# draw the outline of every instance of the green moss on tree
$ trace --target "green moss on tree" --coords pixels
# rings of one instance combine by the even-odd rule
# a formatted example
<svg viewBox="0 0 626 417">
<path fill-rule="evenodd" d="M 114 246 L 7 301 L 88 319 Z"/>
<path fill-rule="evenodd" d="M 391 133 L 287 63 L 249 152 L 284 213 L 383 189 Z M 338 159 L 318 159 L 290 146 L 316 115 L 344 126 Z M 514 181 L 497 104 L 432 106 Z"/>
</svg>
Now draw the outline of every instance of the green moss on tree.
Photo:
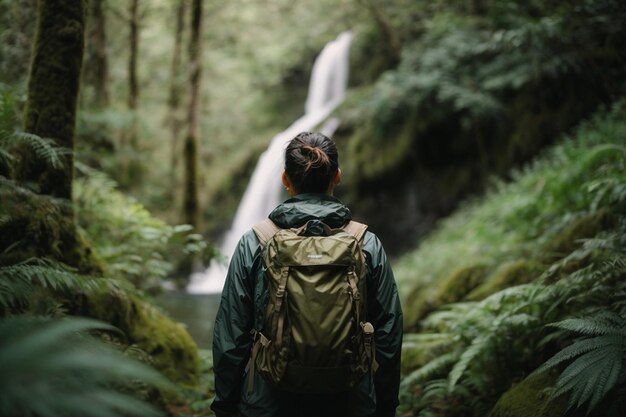
<svg viewBox="0 0 626 417">
<path fill-rule="evenodd" d="M 59 146 L 73 150 L 77 99 L 82 62 L 86 5 L 84 0 L 39 0 L 38 5 L 38 17 L 28 89 L 28 99 L 25 112 L 25 131 L 47 138 L 51 138 Z M 73 174 L 73 156 L 69 154 L 65 156 L 63 165 L 56 168 L 44 163 L 36 158 L 33 152 L 24 149 L 19 175 L 22 180 L 36 183 L 42 193 L 64 198 L 71 199 L 71 193 Z"/>
</svg>

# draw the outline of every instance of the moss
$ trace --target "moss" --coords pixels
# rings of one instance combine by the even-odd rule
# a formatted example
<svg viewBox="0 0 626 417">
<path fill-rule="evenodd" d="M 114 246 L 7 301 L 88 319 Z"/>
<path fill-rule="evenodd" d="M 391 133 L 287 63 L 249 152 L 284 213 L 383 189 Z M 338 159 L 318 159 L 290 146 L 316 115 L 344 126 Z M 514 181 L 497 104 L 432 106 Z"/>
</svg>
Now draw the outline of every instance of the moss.
<svg viewBox="0 0 626 417">
<path fill-rule="evenodd" d="M 424 287 L 418 285 L 412 289 L 404 301 L 402 308 L 403 309 L 404 323 L 404 331 L 413 331 L 419 329 L 419 321 L 426 316 L 426 314 L 434 309 L 429 303 L 430 295 L 432 288 Z"/>
<path fill-rule="evenodd" d="M 538 263 L 532 261 L 520 259 L 502 264 L 477 287 L 468 294 L 467 299 L 472 300 L 481 300 L 496 292 L 512 286 L 524 284 L 531 282 L 539 276 L 545 267 Z"/>
<path fill-rule="evenodd" d="M 366 127 L 357 129 L 349 143 L 347 159 L 351 160 L 356 170 L 356 178 L 352 181 L 369 181 L 374 180 L 389 173 L 397 169 L 398 165 L 402 165 L 411 154 L 416 128 L 417 118 L 410 118 L 410 122 L 402 126 L 398 134 L 382 137 L 371 132 Z"/>
<path fill-rule="evenodd" d="M 0 187 L 0 200 L 4 201 L 0 209 L 0 217 L 4 218 L 0 225 L 0 264 L 10 265 L 20 262 L 32 257 L 45 257 L 54 259 L 76 268 L 80 273 L 92 275 L 102 275 L 105 267 L 75 225 L 72 205 L 65 201 L 31 193 L 23 189 L 12 189 L 8 187 Z"/>
<path fill-rule="evenodd" d="M 456 270 L 443 280 L 439 286 L 433 302 L 434 307 L 460 301 L 464 299 L 466 295 L 483 282 L 488 268 L 484 265 L 471 265 L 462 267 Z"/>
<path fill-rule="evenodd" d="M 532 375 L 510 389 L 501 396 L 489 415 L 489 417 L 558 417 L 564 415 L 566 403 L 564 399 L 551 400 L 545 390 L 554 384 L 555 378 L 552 374 L 544 373 L 542 374 Z M 574 415 L 567 414 L 569 416 L 574 417 Z"/>
<path fill-rule="evenodd" d="M 185 384 L 196 384 L 198 380 L 199 360 L 197 346 L 183 325 L 170 319 L 155 307 L 133 295 L 129 295 L 119 290 L 98 290 L 84 297 L 76 305 L 78 309 L 75 313 L 98 319 L 110 323 L 120 329 L 126 337 L 125 343 L 136 345 L 151 356 L 154 366 L 172 381 Z"/>
<path fill-rule="evenodd" d="M 38 19 L 28 89 L 28 100 L 25 112 L 25 131 L 36 134 L 44 138 L 52 138 L 58 146 L 73 150 L 76 110 L 83 51 L 86 1 L 82 0 L 47 0 L 38 2 Z M 37 182 L 43 193 L 70 199 L 73 174 L 73 155 L 66 155 L 63 166 L 56 169 L 41 162 L 28 149 L 23 149 L 23 157 L 19 175 L 21 179 Z"/>
<path fill-rule="evenodd" d="M 481 264 L 461 267 L 455 270 L 443 280 L 437 281 L 434 286 L 428 287 L 414 287 L 403 306 L 405 319 L 405 330 L 414 330 L 419 327 L 418 322 L 428 314 L 443 305 L 460 301 L 464 299 L 472 290 L 482 283 L 488 271 L 488 266 Z"/>
</svg>

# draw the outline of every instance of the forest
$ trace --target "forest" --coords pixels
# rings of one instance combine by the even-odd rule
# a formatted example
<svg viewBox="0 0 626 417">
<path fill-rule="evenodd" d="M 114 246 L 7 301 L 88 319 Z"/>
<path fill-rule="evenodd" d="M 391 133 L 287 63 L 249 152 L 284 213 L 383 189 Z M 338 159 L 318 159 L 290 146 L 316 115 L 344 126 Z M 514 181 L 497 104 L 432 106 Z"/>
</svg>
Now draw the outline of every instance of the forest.
<svg viewBox="0 0 626 417">
<path fill-rule="evenodd" d="M 10 417 L 210 416 L 214 394 L 212 330 L 220 294 L 204 287 L 215 264 L 224 268 L 232 251 L 228 237 L 244 233 L 235 227 L 257 170 L 276 139 L 305 129 L 329 132 L 339 149 L 343 180 L 334 193 L 380 238 L 389 256 L 402 303 L 404 325 L 398 417 L 620 417 L 626 408 L 626 47 L 626 3 L 620 0 L 233 0 L 226 2 L 195 0 L 0 0 L 0 415 Z M 342 45 L 344 56 L 337 51 L 329 85 L 321 77 L 325 53 Z M 253 205 L 261 207 L 271 191 L 258 191 Z"/>
</svg>

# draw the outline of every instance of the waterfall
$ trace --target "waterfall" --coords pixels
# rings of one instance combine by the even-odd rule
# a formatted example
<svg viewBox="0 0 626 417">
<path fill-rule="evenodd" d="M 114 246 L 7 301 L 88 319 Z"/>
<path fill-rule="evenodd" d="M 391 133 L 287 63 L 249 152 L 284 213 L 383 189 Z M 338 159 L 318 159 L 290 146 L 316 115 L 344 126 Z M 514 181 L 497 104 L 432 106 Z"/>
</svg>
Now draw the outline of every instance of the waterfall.
<svg viewBox="0 0 626 417">
<path fill-rule="evenodd" d="M 326 44 L 314 63 L 305 108 L 305 114 L 290 125 L 287 129 L 273 137 L 268 148 L 261 155 L 238 208 L 231 228 L 226 234 L 220 249 L 222 253 L 230 256 L 234 251 L 241 236 L 256 223 L 264 219 L 284 198 L 281 180 L 281 173 L 284 166 L 284 151 L 288 142 L 300 132 L 309 131 L 321 124 L 344 99 L 347 85 L 349 61 L 348 56 L 352 35 L 345 31 L 334 40 Z M 224 262 L 213 260 L 205 272 L 192 274 L 187 290 L 192 293 L 220 293 L 228 270 Z M 328 136 L 332 136 L 338 124 L 338 119 L 330 118 L 319 130 Z"/>
</svg>

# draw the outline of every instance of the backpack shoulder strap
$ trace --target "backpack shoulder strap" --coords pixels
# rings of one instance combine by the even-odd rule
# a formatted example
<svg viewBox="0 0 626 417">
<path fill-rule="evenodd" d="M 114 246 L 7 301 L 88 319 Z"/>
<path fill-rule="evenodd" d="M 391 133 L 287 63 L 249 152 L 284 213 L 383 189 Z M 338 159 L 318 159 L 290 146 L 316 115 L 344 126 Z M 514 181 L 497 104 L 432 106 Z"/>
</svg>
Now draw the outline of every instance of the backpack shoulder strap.
<svg viewBox="0 0 626 417">
<path fill-rule="evenodd" d="M 254 225 L 252 228 L 256 235 L 262 247 L 264 248 L 272 237 L 278 232 L 281 228 L 276 225 L 273 221 L 267 218 L 262 221 Z"/>
<path fill-rule="evenodd" d="M 368 226 L 365 224 L 354 221 L 349 221 L 343 228 L 346 232 L 353 235 L 357 240 L 357 241 L 362 242 L 364 236 Z"/>
</svg>

